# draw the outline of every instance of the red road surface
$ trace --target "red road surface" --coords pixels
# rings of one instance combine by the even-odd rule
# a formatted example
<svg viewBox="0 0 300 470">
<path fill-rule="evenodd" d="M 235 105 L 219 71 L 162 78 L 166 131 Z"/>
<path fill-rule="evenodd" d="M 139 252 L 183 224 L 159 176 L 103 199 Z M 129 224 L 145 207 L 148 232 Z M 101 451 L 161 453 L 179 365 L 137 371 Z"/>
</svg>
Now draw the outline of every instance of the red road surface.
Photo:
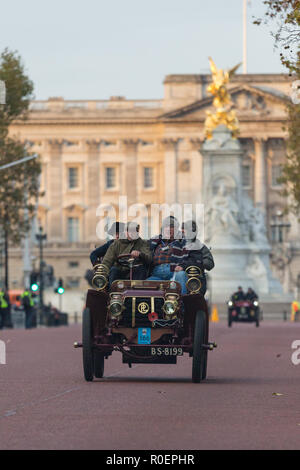
<svg viewBox="0 0 300 470">
<path fill-rule="evenodd" d="M 218 342 L 218 348 L 209 354 L 208 379 L 200 384 L 192 384 L 191 379 L 191 357 L 179 358 L 177 365 L 135 365 L 130 369 L 121 363 L 121 354 L 116 352 L 105 362 L 105 378 L 90 383 L 84 382 L 80 349 L 74 350 L 72 346 L 75 340 L 81 340 L 81 326 L 31 330 L 5 330 L 0 333 L 0 338 L 6 342 L 7 352 L 7 365 L 0 365 L 0 449 L 106 449 L 110 450 L 137 449 L 300 449 L 300 365 L 296 366 L 291 363 L 291 343 L 300 338 L 300 324 L 264 321 L 259 329 L 251 324 L 235 324 L 230 330 L 224 323 L 212 324 L 210 339 Z"/>
</svg>

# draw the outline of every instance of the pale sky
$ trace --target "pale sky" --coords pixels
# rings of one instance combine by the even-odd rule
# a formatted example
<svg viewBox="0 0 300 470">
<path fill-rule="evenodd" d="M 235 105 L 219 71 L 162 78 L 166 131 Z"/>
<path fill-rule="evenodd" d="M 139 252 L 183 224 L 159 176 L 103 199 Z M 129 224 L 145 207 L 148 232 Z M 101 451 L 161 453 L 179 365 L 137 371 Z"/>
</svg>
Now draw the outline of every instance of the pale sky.
<svg viewBox="0 0 300 470">
<path fill-rule="evenodd" d="M 163 78 L 169 74 L 209 73 L 208 56 L 212 56 L 218 67 L 228 68 L 242 61 L 242 10 L 243 0 L 56 0 L 0 0 L 0 51 L 7 47 L 20 53 L 26 66 L 26 70 L 35 85 L 35 95 L 37 99 L 46 99 L 51 96 L 61 96 L 67 99 L 108 99 L 113 95 L 120 95 L 130 99 L 158 99 L 163 97 Z M 274 50 L 274 41 L 267 26 L 253 26 L 251 16 L 261 16 L 265 10 L 262 0 L 252 0 L 248 10 L 248 73 L 280 73 L 285 71 L 280 63 L 278 50 Z"/>
</svg>

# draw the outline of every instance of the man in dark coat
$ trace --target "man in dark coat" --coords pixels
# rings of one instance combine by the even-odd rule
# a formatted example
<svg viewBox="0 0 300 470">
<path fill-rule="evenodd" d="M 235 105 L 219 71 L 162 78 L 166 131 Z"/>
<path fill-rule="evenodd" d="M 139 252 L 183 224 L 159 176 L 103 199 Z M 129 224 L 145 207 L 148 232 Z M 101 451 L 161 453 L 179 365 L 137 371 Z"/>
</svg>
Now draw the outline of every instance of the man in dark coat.
<svg viewBox="0 0 300 470">
<path fill-rule="evenodd" d="M 129 222 L 125 228 L 126 239 L 121 239 L 115 240 L 113 244 L 111 244 L 104 257 L 102 263 L 109 271 L 109 285 L 116 279 L 129 279 L 130 272 L 128 267 L 121 266 L 118 262 L 118 256 L 125 254 L 131 254 L 136 260 L 140 261 L 139 266 L 133 267 L 133 279 L 140 280 L 147 278 L 147 270 L 152 258 L 148 242 L 140 238 L 139 233 L 139 225 L 133 222 Z"/>
<path fill-rule="evenodd" d="M 232 301 L 240 301 L 245 300 L 245 294 L 242 287 L 240 285 L 238 288 L 238 291 L 233 294 L 231 298 Z"/>
<path fill-rule="evenodd" d="M 181 259 L 179 262 L 178 266 L 175 267 L 175 271 L 186 270 L 190 266 L 197 266 L 202 270 L 201 280 L 202 286 L 200 292 L 204 295 L 206 291 L 206 281 L 205 270 L 210 271 L 214 266 L 214 260 L 212 255 L 210 251 L 207 246 L 200 241 L 197 237 L 198 228 L 196 223 L 193 219 L 182 223 L 182 230 L 184 238 L 183 241 L 183 250 Z"/>
<path fill-rule="evenodd" d="M 256 293 L 253 289 L 249 287 L 247 292 L 245 296 L 245 300 L 249 300 L 250 302 L 254 302 L 253 301 L 258 299 L 258 295 Z"/>
<path fill-rule="evenodd" d="M 124 234 L 125 224 L 120 222 L 114 222 L 110 228 L 110 229 L 106 232 L 113 237 L 112 239 L 108 241 L 104 244 L 92 251 L 90 255 L 90 259 L 93 265 L 95 265 L 99 259 L 100 257 L 100 259 L 104 257 L 108 249 L 114 241 L 119 239 Z"/>
</svg>

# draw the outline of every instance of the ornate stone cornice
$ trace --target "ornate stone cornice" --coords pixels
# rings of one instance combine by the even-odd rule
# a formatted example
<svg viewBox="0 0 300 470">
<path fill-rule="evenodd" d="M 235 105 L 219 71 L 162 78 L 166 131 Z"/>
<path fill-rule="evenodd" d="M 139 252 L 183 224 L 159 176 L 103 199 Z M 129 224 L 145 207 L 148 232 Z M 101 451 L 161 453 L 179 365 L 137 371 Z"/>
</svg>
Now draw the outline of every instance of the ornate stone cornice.
<svg viewBox="0 0 300 470">
<path fill-rule="evenodd" d="M 164 150 L 168 151 L 172 151 L 175 150 L 176 145 L 183 139 L 181 138 L 167 137 L 169 138 L 164 138 L 160 140 L 160 144 L 163 149 Z"/>
<path fill-rule="evenodd" d="M 201 147 L 205 139 L 204 136 L 202 137 L 190 138 L 189 141 L 190 146 L 192 150 L 201 150 Z"/>
<path fill-rule="evenodd" d="M 262 135 L 260 136 L 256 136 L 252 138 L 254 143 L 258 143 L 258 144 L 262 143 L 266 143 L 269 139 L 270 138 L 266 135 Z"/>
<path fill-rule="evenodd" d="M 87 139 L 89 140 L 85 140 L 85 142 L 84 142 L 88 149 L 89 150 L 97 150 L 99 149 L 102 142 L 102 140 L 100 139 Z"/>
<path fill-rule="evenodd" d="M 61 150 L 62 147 L 64 142 L 64 139 L 48 139 L 47 141 L 47 145 L 49 146 L 51 150 Z"/>
<path fill-rule="evenodd" d="M 132 139 L 128 138 L 130 139 L 122 139 L 121 141 L 121 145 L 125 150 L 126 151 L 133 151 L 137 150 L 138 145 L 142 142 L 141 139 Z"/>
</svg>

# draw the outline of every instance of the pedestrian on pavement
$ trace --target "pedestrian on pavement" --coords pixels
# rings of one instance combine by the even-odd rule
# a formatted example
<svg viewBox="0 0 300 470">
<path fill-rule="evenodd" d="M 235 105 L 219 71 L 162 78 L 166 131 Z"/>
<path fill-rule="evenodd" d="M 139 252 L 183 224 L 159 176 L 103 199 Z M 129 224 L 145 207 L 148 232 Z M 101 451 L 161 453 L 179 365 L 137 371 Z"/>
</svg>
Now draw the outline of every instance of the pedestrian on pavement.
<svg viewBox="0 0 300 470">
<path fill-rule="evenodd" d="M 7 306 L 4 313 L 4 326 L 8 328 L 13 328 L 12 320 L 11 315 L 11 303 L 8 290 L 5 290 L 4 293 L 4 298 L 6 301 L 7 302 Z"/>
<path fill-rule="evenodd" d="M 8 302 L 7 302 L 5 293 L 1 290 L 0 291 L 0 329 L 3 329 L 5 325 L 6 315 L 8 307 Z"/>
<path fill-rule="evenodd" d="M 34 304 L 34 302 L 32 298 L 31 292 L 27 289 L 25 289 L 21 296 L 22 304 L 24 308 L 25 314 L 25 328 L 28 329 L 32 328 L 33 326 Z"/>
</svg>

